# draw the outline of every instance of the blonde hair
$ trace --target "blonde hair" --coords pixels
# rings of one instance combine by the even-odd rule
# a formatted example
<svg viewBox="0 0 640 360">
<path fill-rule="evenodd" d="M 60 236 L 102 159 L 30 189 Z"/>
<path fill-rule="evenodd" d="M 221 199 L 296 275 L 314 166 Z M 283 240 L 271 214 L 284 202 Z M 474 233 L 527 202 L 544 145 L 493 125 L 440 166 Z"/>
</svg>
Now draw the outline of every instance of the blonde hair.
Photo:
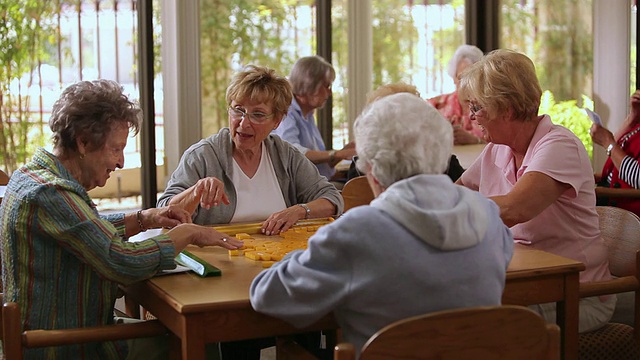
<svg viewBox="0 0 640 360">
<path fill-rule="evenodd" d="M 232 101 L 247 101 L 271 104 L 273 113 L 276 118 L 280 118 L 287 114 L 288 110 L 293 98 L 291 86 L 285 77 L 276 74 L 275 70 L 270 68 L 252 65 L 248 65 L 244 69 L 233 76 L 226 92 L 226 100 L 228 105 L 231 105 Z"/>
<path fill-rule="evenodd" d="M 461 75 L 459 94 L 464 99 L 476 102 L 486 110 L 488 118 L 493 118 L 500 114 L 511 113 L 513 118 L 522 121 L 527 121 L 538 115 L 542 91 L 537 78 L 534 64 L 527 56 L 511 50 L 499 49 L 491 52 L 478 62 L 468 67 Z"/>
<path fill-rule="evenodd" d="M 402 82 L 398 82 L 380 86 L 375 90 L 371 92 L 367 95 L 367 105 L 377 100 L 386 96 L 398 93 L 409 93 L 420 97 L 420 93 L 415 86 Z"/>
</svg>

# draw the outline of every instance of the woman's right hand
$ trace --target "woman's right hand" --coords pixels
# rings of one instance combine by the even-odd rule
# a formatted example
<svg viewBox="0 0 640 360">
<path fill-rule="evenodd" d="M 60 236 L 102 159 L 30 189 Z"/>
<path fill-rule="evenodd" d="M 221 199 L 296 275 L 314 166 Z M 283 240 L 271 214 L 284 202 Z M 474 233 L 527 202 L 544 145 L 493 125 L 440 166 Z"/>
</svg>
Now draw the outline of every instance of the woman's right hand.
<svg viewBox="0 0 640 360">
<path fill-rule="evenodd" d="M 215 177 L 208 177 L 199 180 L 192 186 L 182 193 L 175 196 L 171 199 L 170 204 L 179 205 L 191 214 L 195 211 L 198 205 L 208 210 L 212 206 L 217 206 L 221 203 L 227 205 L 231 204 L 224 190 L 224 185 L 221 180 Z"/>
<path fill-rule="evenodd" d="M 590 134 L 593 140 L 593 142 L 605 148 L 610 144 L 616 142 L 613 134 L 609 130 L 605 128 L 600 125 L 594 123 L 590 130 Z"/>
</svg>

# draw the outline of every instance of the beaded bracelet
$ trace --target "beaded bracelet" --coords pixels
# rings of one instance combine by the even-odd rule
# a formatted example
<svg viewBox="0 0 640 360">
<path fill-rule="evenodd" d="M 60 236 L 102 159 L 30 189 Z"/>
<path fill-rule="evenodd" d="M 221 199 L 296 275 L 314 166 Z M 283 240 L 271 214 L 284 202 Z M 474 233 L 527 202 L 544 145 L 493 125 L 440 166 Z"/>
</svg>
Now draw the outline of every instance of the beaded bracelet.
<svg viewBox="0 0 640 360">
<path fill-rule="evenodd" d="M 136 218 L 141 232 L 143 232 L 147 230 L 144 226 L 142 221 L 141 212 L 143 210 L 138 210 L 136 214 Z"/>
</svg>

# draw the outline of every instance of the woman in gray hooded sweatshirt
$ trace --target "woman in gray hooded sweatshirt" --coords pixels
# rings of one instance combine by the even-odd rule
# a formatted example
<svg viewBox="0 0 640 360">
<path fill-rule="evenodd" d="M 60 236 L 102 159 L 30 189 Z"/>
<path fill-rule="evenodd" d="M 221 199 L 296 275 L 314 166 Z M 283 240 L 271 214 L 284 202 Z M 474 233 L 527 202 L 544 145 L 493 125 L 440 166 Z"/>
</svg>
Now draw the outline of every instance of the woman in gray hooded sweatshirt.
<svg viewBox="0 0 640 360">
<path fill-rule="evenodd" d="M 365 172 L 376 199 L 370 205 L 353 208 L 334 222 L 321 228 L 310 238 L 307 250 L 293 252 L 255 278 L 250 288 L 251 302 L 255 310 L 285 320 L 298 327 L 309 325 L 332 311 L 343 332 L 344 341 L 353 343 L 358 351 L 375 332 L 394 321 L 419 314 L 462 307 L 500 305 L 505 282 L 505 273 L 513 252 L 513 238 L 511 232 L 502 222 L 497 205 L 476 192 L 454 184 L 445 173 L 452 150 L 452 127 L 430 104 L 415 95 L 403 93 L 384 97 L 367 106 L 354 125 L 359 169 Z"/>
</svg>

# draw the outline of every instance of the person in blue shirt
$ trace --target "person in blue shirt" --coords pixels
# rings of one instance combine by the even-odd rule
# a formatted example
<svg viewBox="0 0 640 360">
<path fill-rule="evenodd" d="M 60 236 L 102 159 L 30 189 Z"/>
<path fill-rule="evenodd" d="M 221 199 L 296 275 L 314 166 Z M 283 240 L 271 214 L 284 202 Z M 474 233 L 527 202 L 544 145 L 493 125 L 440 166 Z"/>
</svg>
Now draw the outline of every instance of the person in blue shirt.
<svg viewBox="0 0 640 360">
<path fill-rule="evenodd" d="M 294 64 L 288 79 L 292 86 L 293 94 L 293 99 L 286 116 L 274 133 L 293 145 L 317 166 L 320 174 L 331 180 L 335 173 L 335 165 L 342 160 L 350 160 L 355 154 L 355 145 L 352 141 L 341 150 L 327 150 L 320 133 L 315 123 L 314 113 L 316 109 L 322 108 L 331 94 L 331 87 L 335 77 L 335 71 L 331 64 L 319 56 L 309 56 L 301 58 Z"/>
</svg>

